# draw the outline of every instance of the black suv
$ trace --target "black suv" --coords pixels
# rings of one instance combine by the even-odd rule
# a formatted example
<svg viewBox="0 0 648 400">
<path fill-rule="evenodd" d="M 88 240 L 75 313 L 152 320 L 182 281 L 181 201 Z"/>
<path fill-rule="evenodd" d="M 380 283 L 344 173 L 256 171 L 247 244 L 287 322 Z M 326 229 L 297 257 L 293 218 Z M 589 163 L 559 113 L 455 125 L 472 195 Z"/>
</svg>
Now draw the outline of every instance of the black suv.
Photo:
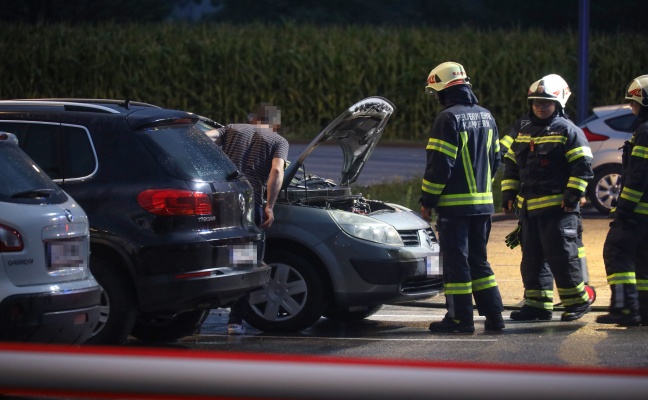
<svg viewBox="0 0 648 400">
<path fill-rule="evenodd" d="M 263 232 L 253 223 L 252 188 L 222 151 L 195 125 L 199 118 L 194 114 L 131 101 L 74 99 L 0 100 L 0 130 L 16 134 L 21 148 L 56 182 L 81 205 L 89 217 L 91 240 L 90 270 L 103 289 L 101 321 L 87 344 L 121 344 L 129 334 L 144 341 L 169 341 L 195 333 L 210 309 L 225 306 L 250 291 L 268 283 L 270 269 L 263 261 Z"/>
</svg>

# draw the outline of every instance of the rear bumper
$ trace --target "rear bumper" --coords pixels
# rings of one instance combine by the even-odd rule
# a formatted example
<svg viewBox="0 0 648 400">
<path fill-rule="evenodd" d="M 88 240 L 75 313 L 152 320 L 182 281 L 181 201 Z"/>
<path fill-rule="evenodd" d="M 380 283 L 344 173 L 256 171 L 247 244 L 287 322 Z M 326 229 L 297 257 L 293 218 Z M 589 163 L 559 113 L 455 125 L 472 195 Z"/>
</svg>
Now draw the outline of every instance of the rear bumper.
<svg viewBox="0 0 648 400">
<path fill-rule="evenodd" d="M 185 309 L 208 308 L 217 308 L 224 304 L 231 303 L 245 294 L 266 284 L 270 277 L 271 268 L 267 264 L 263 263 L 257 267 L 223 268 L 190 274 L 144 277 L 139 281 L 140 311 L 147 313 L 156 312 L 177 311 Z"/>
<path fill-rule="evenodd" d="M 0 340 L 48 343 L 75 344 L 83 343 L 91 334 L 99 319 L 99 307 L 101 291 L 100 286 L 92 287 L 94 288 L 51 293 L 24 294 L 9 296 L 0 303 Z"/>
</svg>

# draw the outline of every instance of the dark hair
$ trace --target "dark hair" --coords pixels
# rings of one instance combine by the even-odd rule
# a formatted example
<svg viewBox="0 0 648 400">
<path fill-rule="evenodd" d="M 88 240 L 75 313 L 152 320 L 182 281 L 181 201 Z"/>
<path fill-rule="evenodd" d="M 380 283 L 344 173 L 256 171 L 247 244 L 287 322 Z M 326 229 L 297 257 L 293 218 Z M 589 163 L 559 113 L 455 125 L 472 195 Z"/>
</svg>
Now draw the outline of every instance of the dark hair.
<svg viewBox="0 0 648 400">
<path fill-rule="evenodd" d="M 281 112 L 280 108 L 268 103 L 261 103 L 257 105 L 255 112 L 252 117 L 262 124 L 275 125 L 281 125 Z"/>
</svg>

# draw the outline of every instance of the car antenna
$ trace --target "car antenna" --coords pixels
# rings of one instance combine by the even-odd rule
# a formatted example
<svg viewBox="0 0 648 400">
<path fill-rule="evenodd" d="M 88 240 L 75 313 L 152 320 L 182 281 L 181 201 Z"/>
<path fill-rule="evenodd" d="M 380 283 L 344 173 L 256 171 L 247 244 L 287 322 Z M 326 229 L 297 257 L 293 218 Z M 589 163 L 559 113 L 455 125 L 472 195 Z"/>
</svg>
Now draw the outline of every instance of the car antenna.
<svg viewBox="0 0 648 400">
<path fill-rule="evenodd" d="M 131 97 L 127 97 L 125 101 L 123 101 L 125 102 L 119 105 L 127 109 L 130 109 L 130 105 L 129 104 L 131 99 L 129 98 Z"/>
</svg>

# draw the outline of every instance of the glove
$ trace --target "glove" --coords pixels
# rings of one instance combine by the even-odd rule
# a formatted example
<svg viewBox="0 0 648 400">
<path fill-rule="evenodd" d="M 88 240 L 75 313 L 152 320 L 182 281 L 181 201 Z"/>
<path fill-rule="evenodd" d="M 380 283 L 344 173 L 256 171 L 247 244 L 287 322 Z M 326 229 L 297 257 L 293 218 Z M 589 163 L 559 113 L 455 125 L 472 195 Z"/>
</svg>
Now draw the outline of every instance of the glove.
<svg viewBox="0 0 648 400">
<path fill-rule="evenodd" d="M 506 245 L 511 249 L 513 249 L 519 245 L 520 243 L 519 237 L 519 233 L 521 229 L 520 225 L 518 225 L 515 229 L 506 236 L 505 241 Z"/>
</svg>

